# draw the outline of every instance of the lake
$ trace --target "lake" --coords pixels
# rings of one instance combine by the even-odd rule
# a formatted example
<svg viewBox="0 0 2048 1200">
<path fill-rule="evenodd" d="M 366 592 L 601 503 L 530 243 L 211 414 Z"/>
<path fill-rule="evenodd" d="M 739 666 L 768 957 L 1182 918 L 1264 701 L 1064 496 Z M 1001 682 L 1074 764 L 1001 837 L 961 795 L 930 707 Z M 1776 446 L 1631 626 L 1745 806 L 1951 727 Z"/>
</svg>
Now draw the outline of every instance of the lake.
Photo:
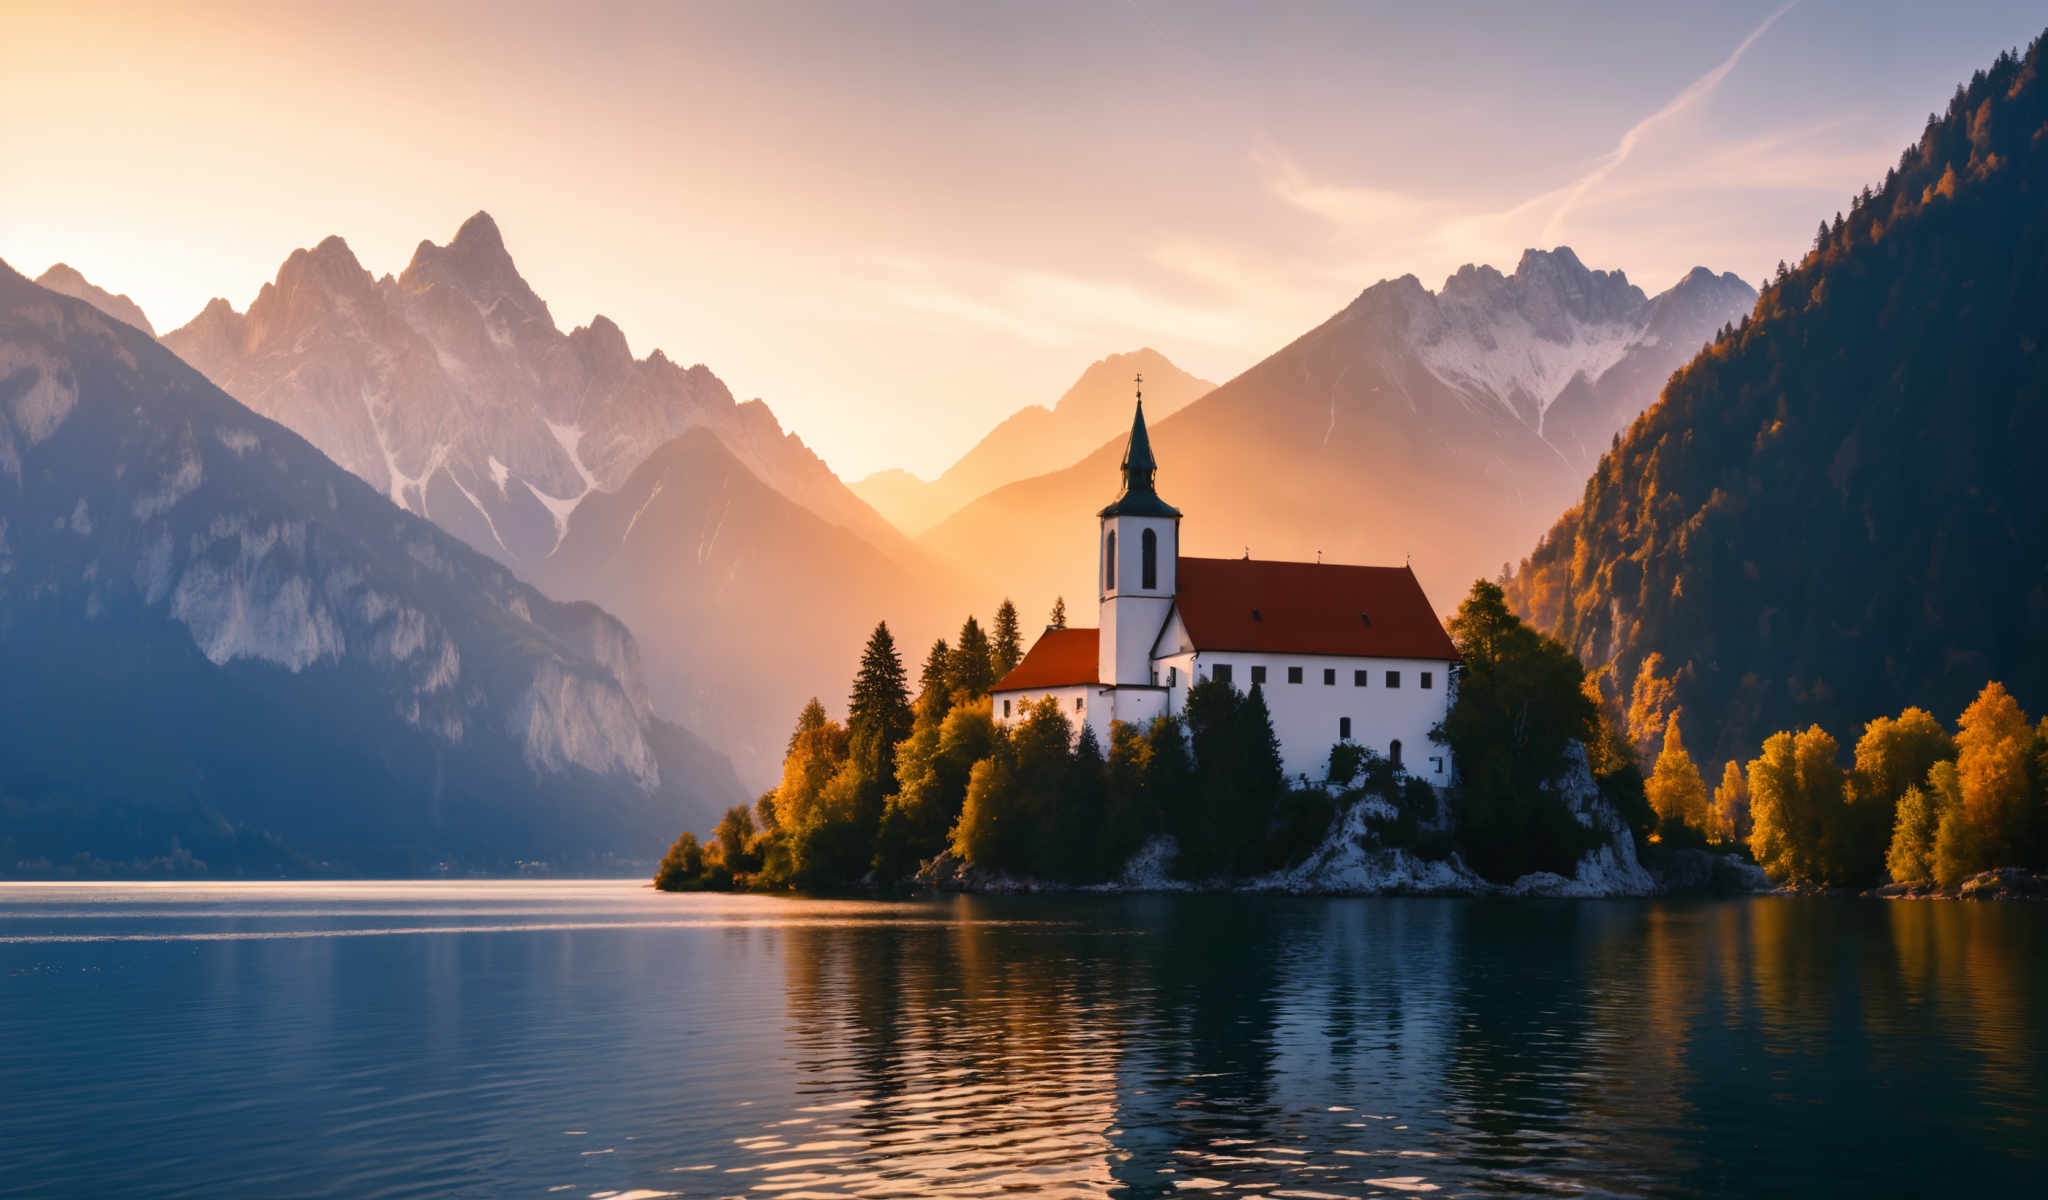
<svg viewBox="0 0 2048 1200">
<path fill-rule="evenodd" d="M 661 895 L 630 881 L 195 885 L 0 885 L 0 1195 L 378 1196 L 1379 1195 L 1906 1196 L 1980 1189 L 2039 1195 L 2048 1176 L 2048 1055 L 2039 1014 L 2048 995 L 2048 906 L 1778 898 L 1680 902 L 1172 897 L 950 898 L 900 903 Z"/>
</svg>

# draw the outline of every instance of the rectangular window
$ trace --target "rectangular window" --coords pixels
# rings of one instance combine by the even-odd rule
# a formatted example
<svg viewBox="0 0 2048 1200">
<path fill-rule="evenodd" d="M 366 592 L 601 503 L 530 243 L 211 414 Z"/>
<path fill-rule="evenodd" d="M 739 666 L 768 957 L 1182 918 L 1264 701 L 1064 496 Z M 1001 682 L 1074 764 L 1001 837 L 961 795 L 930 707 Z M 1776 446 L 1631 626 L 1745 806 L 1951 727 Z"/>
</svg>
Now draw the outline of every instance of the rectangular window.
<svg viewBox="0 0 2048 1200">
<path fill-rule="evenodd" d="M 1433 685 L 1433 673 L 1429 671 L 1424 671 L 1420 673 L 1419 686 L 1423 689 L 1431 689 Z"/>
<path fill-rule="evenodd" d="M 1439 756 L 1432 756 L 1431 761 L 1433 773 L 1438 774 L 1442 774 L 1443 770 L 1443 757 Z"/>
<path fill-rule="evenodd" d="M 1075 704 L 1075 709 L 1078 711 L 1083 710 L 1085 701 L 1083 697 L 1076 697 Z"/>
<path fill-rule="evenodd" d="M 1177 667 L 1169 667 L 1167 673 L 1167 682 L 1168 686 L 1173 686 L 1177 684 Z"/>
<path fill-rule="evenodd" d="M 1211 678 L 1217 682 L 1228 683 L 1232 682 L 1232 664 L 1219 663 L 1212 666 Z"/>
<path fill-rule="evenodd" d="M 1387 671 L 1385 679 L 1385 686 L 1391 689 L 1397 689 L 1401 686 L 1400 675 L 1400 671 Z"/>
<path fill-rule="evenodd" d="M 1368 687 L 1369 671 L 1364 669 L 1359 669 L 1354 671 L 1354 687 Z"/>
<path fill-rule="evenodd" d="M 1349 716 L 1340 718 L 1339 736 L 1340 740 L 1350 740 L 1352 733 L 1352 723 Z"/>
<path fill-rule="evenodd" d="M 1287 682 L 1290 684 L 1299 684 L 1303 682 L 1303 668 L 1296 666 L 1292 666 L 1287 669 Z"/>
<path fill-rule="evenodd" d="M 1325 668 L 1323 674 L 1323 681 L 1326 686 L 1334 686 L 1336 682 L 1336 670 L 1333 668 Z"/>
<path fill-rule="evenodd" d="M 1003 715 L 1006 720 L 1011 716 L 1011 709 L 1012 701 L 1006 698 L 1003 702 Z"/>
<path fill-rule="evenodd" d="M 1250 676 L 1252 684 L 1265 684 L 1267 676 L 1267 667 L 1260 665 L 1253 665 L 1250 670 Z"/>
</svg>

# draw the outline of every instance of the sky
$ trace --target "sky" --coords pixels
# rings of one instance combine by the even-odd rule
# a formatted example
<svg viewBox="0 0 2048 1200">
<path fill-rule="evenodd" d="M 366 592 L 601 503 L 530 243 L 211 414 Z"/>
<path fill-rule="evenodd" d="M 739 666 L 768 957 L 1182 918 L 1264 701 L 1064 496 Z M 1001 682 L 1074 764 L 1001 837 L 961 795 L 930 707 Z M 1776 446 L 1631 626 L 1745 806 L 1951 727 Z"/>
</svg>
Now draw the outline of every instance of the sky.
<svg viewBox="0 0 2048 1200">
<path fill-rule="evenodd" d="M 607 314 L 639 353 L 708 364 L 740 398 L 761 397 L 846 479 L 896 465 L 933 477 L 1007 413 L 1052 401 L 1096 358 L 1148 345 L 1210 380 L 1225 381 L 1334 313 L 1376 280 L 1413 273 L 1432 289 L 1468 261 L 1511 269 L 1524 248 L 1564 245 L 1655 293 L 1698 264 L 1758 282 L 1863 185 L 1876 182 L 1969 73 L 2042 32 L 2038 4 L 1807 0 L 1668 5 L 1629 3 L 865 3 L 259 3 L 0 3 L 0 161 L 6 164 L 0 257 L 32 277 L 59 260 L 140 303 L 161 332 L 185 323 L 214 295 L 243 310 L 291 251 L 339 233 L 373 274 L 400 271 L 421 239 L 443 242 L 477 209 L 493 213 L 517 264 L 565 329 Z"/>
</svg>

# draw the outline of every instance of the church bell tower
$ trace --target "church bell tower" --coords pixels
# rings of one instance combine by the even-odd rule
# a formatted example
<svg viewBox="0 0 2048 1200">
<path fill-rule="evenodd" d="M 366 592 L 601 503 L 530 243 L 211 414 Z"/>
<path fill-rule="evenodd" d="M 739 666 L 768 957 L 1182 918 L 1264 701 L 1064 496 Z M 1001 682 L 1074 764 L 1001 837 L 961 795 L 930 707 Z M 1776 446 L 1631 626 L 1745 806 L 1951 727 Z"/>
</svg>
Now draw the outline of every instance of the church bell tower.
<svg viewBox="0 0 2048 1200">
<path fill-rule="evenodd" d="M 1119 686 L 1152 684 L 1151 649 L 1166 620 L 1175 593 L 1180 511 L 1164 502 L 1154 489 L 1156 467 L 1142 410 L 1142 379 L 1139 375 L 1137 404 L 1131 433 L 1121 465 L 1122 491 L 1113 503 L 1101 510 L 1098 549 L 1099 599 L 1099 681 Z"/>
</svg>

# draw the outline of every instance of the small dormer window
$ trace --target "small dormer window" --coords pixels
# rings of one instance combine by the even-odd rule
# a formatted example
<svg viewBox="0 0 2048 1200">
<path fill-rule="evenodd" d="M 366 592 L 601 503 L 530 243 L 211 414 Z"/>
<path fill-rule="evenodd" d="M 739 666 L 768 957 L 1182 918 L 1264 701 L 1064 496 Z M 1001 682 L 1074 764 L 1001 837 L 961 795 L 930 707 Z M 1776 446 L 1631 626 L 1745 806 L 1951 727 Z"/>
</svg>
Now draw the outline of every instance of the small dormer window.
<svg viewBox="0 0 2048 1200">
<path fill-rule="evenodd" d="M 1362 611 L 1360 615 L 1363 626 L 1370 627 L 1372 623 L 1369 614 Z"/>
<path fill-rule="evenodd" d="M 1262 621 L 1262 611 L 1256 607 L 1251 610 L 1251 617 L 1254 622 L 1258 622 Z"/>
</svg>

